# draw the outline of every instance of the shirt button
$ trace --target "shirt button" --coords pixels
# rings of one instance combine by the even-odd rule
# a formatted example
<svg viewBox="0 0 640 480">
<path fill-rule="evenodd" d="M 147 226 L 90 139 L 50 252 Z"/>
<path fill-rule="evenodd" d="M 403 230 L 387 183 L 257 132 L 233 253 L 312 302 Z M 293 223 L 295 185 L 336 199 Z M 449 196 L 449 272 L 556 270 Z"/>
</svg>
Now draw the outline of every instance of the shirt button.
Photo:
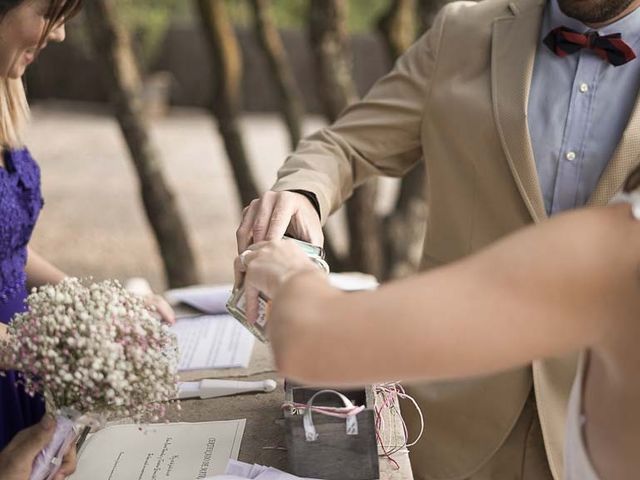
<svg viewBox="0 0 640 480">
<path fill-rule="evenodd" d="M 589 91 L 589 87 L 587 83 L 581 83 L 579 87 L 580 92 L 582 93 L 586 93 Z"/>
<path fill-rule="evenodd" d="M 568 151 L 566 155 L 566 159 L 569 161 L 571 161 L 575 160 L 576 156 L 576 153 L 573 151 Z"/>
</svg>

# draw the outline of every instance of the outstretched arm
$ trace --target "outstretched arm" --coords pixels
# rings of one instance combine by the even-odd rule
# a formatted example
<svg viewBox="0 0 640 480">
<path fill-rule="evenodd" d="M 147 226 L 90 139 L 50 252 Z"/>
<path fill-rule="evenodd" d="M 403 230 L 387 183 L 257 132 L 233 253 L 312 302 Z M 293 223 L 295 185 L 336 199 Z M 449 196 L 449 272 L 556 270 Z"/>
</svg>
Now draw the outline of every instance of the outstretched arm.
<svg viewBox="0 0 640 480">
<path fill-rule="evenodd" d="M 316 272 L 289 273 L 281 284 L 271 281 L 273 305 L 269 323 L 277 361 L 284 374 L 303 381 L 334 383 L 363 383 L 400 378 L 407 380 L 481 375 L 518 366 L 539 358 L 558 355 L 591 346 L 596 348 L 610 340 L 622 323 L 630 321 L 639 306 L 637 270 L 639 257 L 640 223 L 632 218 L 628 204 L 570 213 L 512 235 L 479 253 L 452 265 L 385 286 L 374 292 L 344 294 L 336 291 Z M 247 281 L 261 283 L 259 272 L 252 274 L 250 263 Z"/>
<path fill-rule="evenodd" d="M 67 275 L 48 261 L 34 251 L 33 249 L 29 248 L 26 268 L 27 278 L 27 283 L 29 288 L 35 288 L 50 284 L 54 285 L 60 283 Z M 161 296 L 153 294 L 150 290 L 147 295 L 143 295 L 147 303 L 151 306 L 155 307 L 160 318 L 164 321 L 170 324 L 175 323 L 175 313 L 171 307 Z"/>
</svg>

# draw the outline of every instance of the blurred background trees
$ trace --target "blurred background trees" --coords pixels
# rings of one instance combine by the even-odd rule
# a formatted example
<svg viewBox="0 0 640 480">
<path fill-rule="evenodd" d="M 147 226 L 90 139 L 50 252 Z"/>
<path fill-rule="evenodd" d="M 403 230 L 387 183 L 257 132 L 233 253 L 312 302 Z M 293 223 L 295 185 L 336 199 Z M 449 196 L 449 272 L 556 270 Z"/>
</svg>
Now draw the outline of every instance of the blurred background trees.
<svg viewBox="0 0 640 480">
<path fill-rule="evenodd" d="M 243 130 L 243 117 L 248 110 L 270 111 L 280 116 L 288 134 L 291 149 L 300 141 L 307 116 L 320 114 L 330 123 L 344 107 L 360 98 L 374 81 L 391 68 L 393 61 L 428 27 L 434 15 L 447 0 L 191 0 L 92 0 L 70 36 L 72 46 L 57 47 L 42 58 L 27 80 L 32 97 L 101 101 L 110 100 L 128 148 L 139 182 L 142 202 L 163 263 L 167 284 L 177 286 L 200 281 L 187 226 L 176 203 L 176 194 L 165 178 L 157 156 L 162 155 L 148 131 L 148 120 L 165 112 L 169 105 L 206 108 L 211 114 L 225 146 L 240 206 L 244 206 L 275 180 L 260 178 L 260 158 L 251 158 Z M 374 180 L 358 189 L 326 236 L 333 270 L 353 269 L 372 273 L 383 279 L 405 275 L 418 269 L 426 222 L 424 167 L 419 165 L 400 183 L 380 185 Z M 58 67 L 63 56 L 70 70 L 83 70 L 83 82 Z M 380 195 L 387 197 L 386 206 L 380 206 Z"/>
<path fill-rule="evenodd" d="M 115 114 L 128 147 L 132 161 L 138 177 L 141 198 L 149 224 L 154 234 L 162 258 L 168 286 L 175 288 L 199 283 L 199 279 L 188 233 L 176 204 L 174 194 L 166 179 L 159 159 L 157 150 L 150 137 L 147 124 L 143 114 L 141 74 L 133 51 L 129 32 L 121 22 L 116 4 L 110 0 L 90 0 L 84 10 L 89 33 L 101 72 L 101 77 L 110 93 Z"/>
</svg>

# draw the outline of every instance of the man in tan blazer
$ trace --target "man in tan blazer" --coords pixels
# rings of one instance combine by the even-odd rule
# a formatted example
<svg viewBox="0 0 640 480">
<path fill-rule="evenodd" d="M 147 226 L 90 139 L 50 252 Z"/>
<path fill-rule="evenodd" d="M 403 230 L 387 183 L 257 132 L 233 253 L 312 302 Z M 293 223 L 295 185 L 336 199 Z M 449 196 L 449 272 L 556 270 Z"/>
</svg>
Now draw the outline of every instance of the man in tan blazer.
<svg viewBox="0 0 640 480">
<path fill-rule="evenodd" d="M 640 0 L 485 0 L 478 3 L 457 1 L 443 8 L 430 31 L 410 48 L 386 77 L 378 81 L 362 101 L 348 108 L 334 124 L 305 139 L 286 161 L 272 190 L 247 208 L 237 235 L 240 252 L 252 242 L 281 237 L 287 229 L 293 235 L 320 245 L 323 240 L 320 224 L 347 199 L 355 187 L 374 175 L 403 176 L 423 157 L 426 164 L 430 213 L 423 259 L 425 269 L 459 259 L 528 224 L 544 220 L 549 214 L 587 204 L 599 205 L 608 202 L 638 161 L 640 150 L 640 110 L 634 107 L 640 78 L 640 60 L 633 62 L 633 47 L 640 51 Z M 565 409 L 575 370 L 575 361 L 571 358 L 535 363 L 530 367 L 469 381 L 412 386 L 408 390 L 417 399 L 426 416 L 426 435 L 410 453 L 416 479 L 562 479 Z M 411 409 L 403 410 L 410 424 L 416 425 Z"/>
</svg>

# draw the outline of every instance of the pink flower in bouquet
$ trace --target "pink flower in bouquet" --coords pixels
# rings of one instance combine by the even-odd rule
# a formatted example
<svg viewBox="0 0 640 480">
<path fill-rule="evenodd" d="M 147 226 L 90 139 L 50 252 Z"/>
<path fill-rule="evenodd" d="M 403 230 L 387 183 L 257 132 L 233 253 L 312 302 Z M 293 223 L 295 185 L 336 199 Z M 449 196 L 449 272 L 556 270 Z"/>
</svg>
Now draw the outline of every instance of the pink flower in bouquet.
<svg viewBox="0 0 640 480">
<path fill-rule="evenodd" d="M 167 326 L 157 320 L 142 299 L 126 291 L 118 282 L 108 281 L 87 285 L 75 278 L 70 278 L 55 286 L 47 286 L 34 290 L 28 299 L 28 311 L 15 317 L 9 327 L 9 339 L 0 348 L 7 364 L 23 372 L 25 388 L 30 393 L 43 393 L 52 411 L 63 411 L 107 417 L 133 417 L 137 422 L 164 416 L 166 403 L 177 397 L 177 343 Z"/>
</svg>

